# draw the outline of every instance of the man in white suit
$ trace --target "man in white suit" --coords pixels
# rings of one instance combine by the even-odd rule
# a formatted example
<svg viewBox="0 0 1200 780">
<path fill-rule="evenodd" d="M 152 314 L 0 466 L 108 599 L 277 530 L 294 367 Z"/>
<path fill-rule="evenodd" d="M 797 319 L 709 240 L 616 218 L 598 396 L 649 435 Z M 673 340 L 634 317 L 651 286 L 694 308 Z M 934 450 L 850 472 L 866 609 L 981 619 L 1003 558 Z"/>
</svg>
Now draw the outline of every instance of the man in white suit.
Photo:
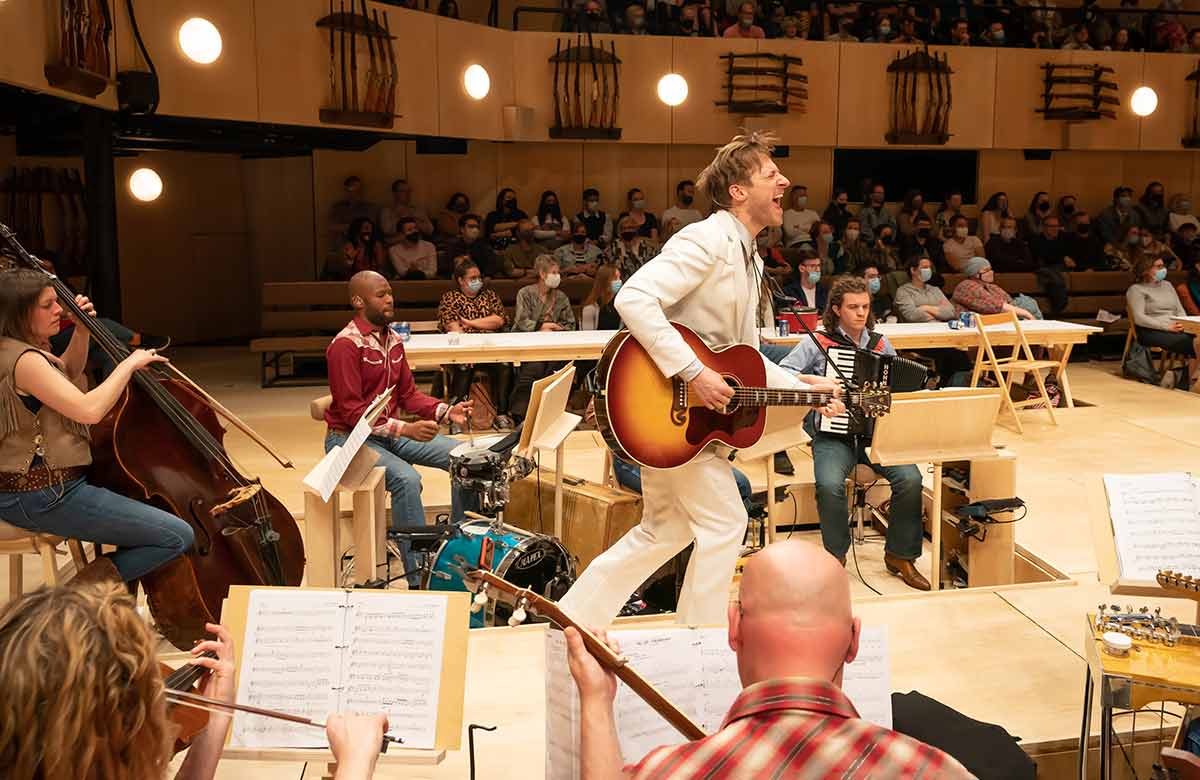
<svg viewBox="0 0 1200 780">
<path fill-rule="evenodd" d="M 765 227 L 782 225 L 781 199 L 790 184 L 770 157 L 773 139 L 769 134 L 753 133 L 732 139 L 701 174 L 697 183 L 718 210 L 704 221 L 685 226 L 666 243 L 660 253 L 624 282 L 614 304 L 633 336 L 647 350 L 664 376 L 678 376 L 688 382 L 689 395 L 711 409 L 721 409 L 733 398 L 733 391 L 716 371 L 705 367 L 670 324 L 672 320 L 693 329 L 711 349 L 741 344 L 759 347 L 759 327 L 772 321 L 769 302 L 761 299 L 763 264 L 756 252 L 755 236 Z M 642 469 L 644 510 L 641 523 L 590 564 L 559 605 L 583 625 L 601 626 L 609 624 L 634 590 L 661 565 L 696 540 L 676 610 L 678 623 L 713 624 L 725 621 L 729 586 L 748 518 L 733 477 L 727 449 L 713 445 L 686 466 L 668 470 Z M 825 378 L 797 377 L 765 359 L 768 387 L 835 389 Z M 845 409 L 835 400 L 822 413 L 839 414 Z"/>
</svg>

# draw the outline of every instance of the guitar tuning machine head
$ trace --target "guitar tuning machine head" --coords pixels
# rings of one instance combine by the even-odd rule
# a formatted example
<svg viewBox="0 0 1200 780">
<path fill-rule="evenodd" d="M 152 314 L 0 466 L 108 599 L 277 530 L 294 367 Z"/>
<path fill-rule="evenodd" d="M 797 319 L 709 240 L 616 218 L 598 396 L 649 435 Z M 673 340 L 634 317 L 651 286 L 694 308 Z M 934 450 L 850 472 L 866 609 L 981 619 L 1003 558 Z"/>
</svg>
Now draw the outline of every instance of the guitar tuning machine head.
<svg viewBox="0 0 1200 780">
<path fill-rule="evenodd" d="M 528 605 L 527 599 L 521 599 L 512 614 L 508 620 L 509 627 L 514 627 L 521 624 L 526 620 L 527 616 L 526 608 Z"/>
<path fill-rule="evenodd" d="M 470 609 L 471 613 L 478 613 L 489 601 L 488 587 L 485 583 L 475 594 L 472 599 L 472 603 Z"/>
</svg>

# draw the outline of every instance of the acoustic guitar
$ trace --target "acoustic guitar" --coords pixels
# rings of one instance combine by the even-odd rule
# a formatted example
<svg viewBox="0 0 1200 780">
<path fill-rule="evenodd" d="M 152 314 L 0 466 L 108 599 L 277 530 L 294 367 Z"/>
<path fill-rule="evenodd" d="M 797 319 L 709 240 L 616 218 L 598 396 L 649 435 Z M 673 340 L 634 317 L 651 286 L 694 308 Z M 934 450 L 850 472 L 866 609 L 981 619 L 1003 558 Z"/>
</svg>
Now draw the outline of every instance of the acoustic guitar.
<svg viewBox="0 0 1200 780">
<path fill-rule="evenodd" d="M 835 397 L 832 393 L 766 387 L 766 368 L 760 351 L 748 345 L 737 345 L 713 352 L 694 331 L 678 323 L 672 325 L 705 366 L 721 374 L 734 390 L 733 398 L 723 411 L 708 410 L 699 400 L 690 398 L 688 384 L 678 377 L 664 377 L 647 351 L 627 330 L 620 330 L 605 347 L 595 373 L 600 383 L 595 398 L 597 426 L 609 447 L 622 459 L 653 468 L 666 469 L 683 466 L 695 458 L 713 440 L 739 450 L 755 444 L 764 432 L 767 406 L 824 406 Z M 868 417 L 878 417 L 890 411 L 891 391 L 868 383 L 841 397 L 846 406 Z"/>
<path fill-rule="evenodd" d="M 580 634 L 587 649 L 601 665 L 610 670 L 623 682 L 685 737 L 693 741 L 706 737 L 705 732 L 651 684 L 631 667 L 606 644 L 560 609 L 556 603 L 526 588 L 518 587 L 484 568 L 473 569 L 463 566 L 464 583 L 475 594 L 471 609 L 476 612 L 492 597 L 514 605 L 514 612 L 508 623 L 514 626 L 524 621 L 528 615 L 543 617 L 561 628 L 575 628 Z"/>
</svg>

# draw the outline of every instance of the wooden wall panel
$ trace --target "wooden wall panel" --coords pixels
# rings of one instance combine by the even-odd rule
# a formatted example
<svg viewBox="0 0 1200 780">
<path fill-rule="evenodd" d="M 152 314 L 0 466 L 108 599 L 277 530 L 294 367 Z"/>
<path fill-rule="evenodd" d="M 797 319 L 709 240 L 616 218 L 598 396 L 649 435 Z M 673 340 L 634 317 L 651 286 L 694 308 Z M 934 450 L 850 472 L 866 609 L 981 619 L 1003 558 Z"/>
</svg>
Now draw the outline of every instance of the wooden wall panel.
<svg viewBox="0 0 1200 780">
<path fill-rule="evenodd" d="M 885 135 L 888 130 L 891 94 L 887 67 L 897 55 L 905 53 L 910 47 L 883 44 L 868 46 L 839 45 L 840 60 L 839 73 L 843 75 L 839 83 L 838 102 L 838 147 L 886 147 Z"/>
<path fill-rule="evenodd" d="M 1118 83 L 1118 97 L 1122 103 L 1119 107 L 1113 106 L 1117 115 L 1117 119 L 1104 119 L 1073 124 L 1068 129 L 1069 148 L 1077 149 L 1114 150 L 1137 149 L 1139 142 L 1139 120 L 1128 107 L 1131 94 L 1142 82 L 1144 55 L 1136 53 L 1090 51 L 1072 51 L 1072 64 L 1098 64 L 1113 68 L 1116 73 L 1106 74 L 1105 79 Z"/>
<path fill-rule="evenodd" d="M 344 180 L 353 174 L 362 178 L 364 198 L 379 208 L 391 202 L 390 185 L 396 178 L 407 178 L 407 141 L 381 141 L 364 152 L 351 152 L 331 150 L 315 150 L 312 157 L 312 170 L 316 259 L 319 266 L 323 264 L 326 252 L 340 244 L 340 236 L 329 219 L 330 210 L 333 204 L 344 197 Z"/>
<path fill-rule="evenodd" d="M 754 128 L 774 130 L 784 144 L 814 147 L 836 145 L 838 117 L 836 110 L 839 70 L 838 44 L 825 42 L 788 42 L 777 40 L 759 41 L 758 51 L 799 56 L 804 60 L 800 71 L 808 77 L 808 90 L 807 111 L 803 114 L 793 111 L 783 115 L 767 115 L 753 119 Z"/>
<path fill-rule="evenodd" d="M 969 149 L 992 147 L 995 129 L 995 100 L 996 63 L 1001 52 L 992 48 L 933 47 L 930 51 L 948 55 L 950 66 L 954 72 L 951 77 L 952 104 L 949 122 L 950 139 L 944 148 Z"/>
<path fill-rule="evenodd" d="M 1023 215 L 1035 192 L 1048 191 L 1053 181 L 1054 160 L 1059 153 L 1055 153 L 1051 160 L 1025 160 L 1022 150 L 981 150 L 979 157 L 978 190 L 979 206 L 983 205 L 992 193 L 1003 191 L 1009 196 L 1010 211 Z"/>
<path fill-rule="evenodd" d="M 459 191 L 467 194 L 473 211 L 483 216 L 493 208 L 499 180 L 499 157 L 501 146 L 495 142 L 468 142 L 466 155 L 416 154 L 415 144 L 407 144 L 406 177 L 414 189 L 414 203 L 426 208 L 432 218 L 443 209 L 452 194 Z"/>
<path fill-rule="evenodd" d="M 544 141 L 549 139 L 549 128 L 554 124 L 554 105 L 553 96 L 554 66 L 547 60 L 554 55 L 556 41 L 561 40 L 564 47 L 575 39 L 573 35 L 536 32 L 527 32 L 514 35 L 512 42 L 512 56 L 514 79 L 514 100 L 517 105 L 533 109 L 532 134 L 509 140 L 532 141 Z M 565 75 L 565 66 L 560 66 L 558 85 L 560 91 Z M 566 106 L 560 106 L 560 111 Z"/>
<path fill-rule="evenodd" d="M 1191 133 L 1191 126 L 1194 83 L 1184 80 L 1200 63 L 1200 59 L 1194 56 L 1182 56 L 1175 54 L 1145 54 L 1142 82 L 1156 91 L 1159 99 L 1158 109 L 1151 115 L 1140 120 L 1140 148 L 1144 150 L 1183 150 L 1181 139 Z"/>
<path fill-rule="evenodd" d="M 439 134 L 450 137 L 503 140 L 502 107 L 514 102 L 514 86 L 511 33 L 470 23 L 440 18 L 437 22 L 437 78 L 439 98 L 436 102 L 439 118 Z M 483 65 L 490 77 L 490 93 L 478 101 L 468 96 L 463 85 L 463 73 L 472 64 Z M 414 72 L 428 72 L 424 69 Z"/>
<path fill-rule="evenodd" d="M 696 180 L 701 172 L 712 160 L 717 148 L 717 144 L 699 144 L 695 145 L 672 145 L 667 148 L 668 180 L 672 206 L 674 202 L 674 188 L 680 180 Z M 703 214 L 707 214 L 711 204 L 702 191 L 697 189 L 693 206 Z"/>
<path fill-rule="evenodd" d="M 789 157 L 776 159 L 776 164 L 793 185 L 805 185 L 808 189 L 809 207 L 821 212 L 827 204 L 832 191 L 833 159 L 833 148 L 810 148 L 792 146 Z"/>
<path fill-rule="evenodd" d="M 139 29 L 157 69 L 160 86 L 159 113 L 167 115 L 215 118 L 242 121 L 257 121 L 259 116 L 256 60 L 262 55 L 256 42 L 256 7 L 244 0 L 174 0 L 170 2 L 136 3 L 135 8 Z M 209 65 L 195 63 L 184 55 L 178 41 L 178 30 L 191 17 L 205 18 L 216 26 L 222 38 L 222 50 L 218 59 Z M 117 45 L 121 67 L 132 67 L 135 47 L 129 25 L 118 26 Z M 290 10 L 265 19 L 268 30 L 281 23 L 291 24 L 293 20 L 283 21 L 288 16 L 303 16 L 310 30 L 317 17 L 304 14 L 296 5 L 305 6 L 310 0 L 285 6 Z M 276 51 L 274 63 L 293 78 L 296 65 L 306 62 L 294 52 Z M 124 3 L 115 3 L 119 19 L 125 20 Z"/>
<path fill-rule="evenodd" d="M 0 60 L 0 81 L 79 102 L 103 107 L 112 110 L 116 109 L 116 86 L 111 86 L 92 100 L 70 92 L 50 87 L 45 78 L 43 69 L 46 63 L 57 60 L 59 53 L 55 19 L 60 4 L 44 0 L 3 0 L 0 4 L 0 38 L 4 50 Z M 114 29 L 120 29 L 125 19 L 123 14 L 114 19 Z"/>
<path fill-rule="evenodd" d="M 442 70 L 434 65 L 438 62 L 438 18 L 432 15 L 381 4 L 368 4 L 378 6 L 381 14 L 386 10 L 391 31 L 396 38 L 393 42 L 400 82 L 396 91 L 396 116 L 393 129 L 400 132 L 425 135 L 449 135 L 439 125 L 439 105 L 444 95 L 450 94 L 451 85 L 442 81 Z M 497 74 L 492 73 L 492 88 L 494 92 L 507 82 L 497 82 Z M 458 94 L 469 100 L 461 90 L 461 73 Z M 488 66 L 489 73 L 495 69 Z"/>
<path fill-rule="evenodd" d="M 497 169 L 495 182 L 486 202 L 480 201 L 480 213 L 484 214 L 494 208 L 494 202 L 500 188 L 510 187 L 517 191 L 519 207 L 533 217 L 543 190 L 553 190 L 557 194 L 564 214 L 573 214 L 578 211 L 581 192 L 583 188 L 584 144 L 545 142 L 497 145 Z"/>
<path fill-rule="evenodd" d="M 671 38 L 673 49 L 671 64 L 672 71 L 684 77 L 688 84 L 689 92 L 686 102 L 671 109 L 671 143 L 676 144 L 723 144 L 736 134 L 746 121 L 743 116 L 730 114 L 725 108 L 714 106 L 715 101 L 724 99 L 725 91 L 722 87 L 725 77 L 722 71 L 723 63 L 719 56 L 726 53 L 749 53 L 757 50 L 757 42 L 753 40 L 727 39 Z M 647 87 L 656 92 L 658 79 L 656 77 Z"/>
<path fill-rule="evenodd" d="M 627 209 L 626 195 L 629 189 L 637 187 L 642 189 L 648 201 L 648 208 L 657 214 L 673 202 L 673 183 L 668 184 L 668 175 L 664 165 L 667 155 L 666 145 L 635 145 L 590 143 L 583 146 L 583 187 L 596 187 L 601 192 L 601 207 L 614 218 Z M 573 214 L 579 210 L 580 191 L 572 197 L 566 197 L 563 202 L 571 205 Z M 669 187 L 671 195 L 665 194 Z"/>
<path fill-rule="evenodd" d="M 1070 52 L 1039 50 L 1005 49 L 997 59 L 994 86 L 995 123 L 994 144 L 997 148 L 1012 149 L 1055 149 L 1064 147 L 1064 122 L 1046 120 L 1034 110 L 1041 107 L 1044 88 L 1042 63 L 1069 63 Z"/>
<path fill-rule="evenodd" d="M 1194 153 L 1180 152 L 1125 152 L 1122 156 L 1122 182 L 1135 189 L 1135 198 L 1141 197 L 1146 185 L 1152 181 L 1162 182 L 1168 202 L 1173 193 L 1191 193 L 1193 185 L 1192 166 L 1186 163 L 1187 157 L 1194 157 Z"/>
<path fill-rule="evenodd" d="M 248 159 L 241 162 L 243 188 L 254 273 L 253 290 L 257 294 L 263 282 L 305 281 L 314 278 L 316 253 L 315 248 L 315 217 L 313 197 L 313 162 L 311 157 L 290 157 L 274 159 Z"/>
<path fill-rule="evenodd" d="M 1078 205 L 1095 214 L 1111 203 L 1112 189 L 1124 183 L 1137 188 L 1137 183 L 1125 181 L 1123 153 L 1118 152 L 1059 151 L 1054 153 L 1053 179 L 1049 186 L 1039 188 L 1049 191 L 1055 199 L 1065 194 L 1076 194 Z"/>
</svg>

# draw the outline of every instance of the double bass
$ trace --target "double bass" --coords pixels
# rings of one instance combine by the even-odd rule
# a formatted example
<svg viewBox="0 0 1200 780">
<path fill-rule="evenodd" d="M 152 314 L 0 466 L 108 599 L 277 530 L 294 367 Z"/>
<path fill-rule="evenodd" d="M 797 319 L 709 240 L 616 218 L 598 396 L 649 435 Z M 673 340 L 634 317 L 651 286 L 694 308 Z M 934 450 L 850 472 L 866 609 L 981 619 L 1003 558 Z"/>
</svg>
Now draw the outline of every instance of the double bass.
<svg viewBox="0 0 1200 780">
<path fill-rule="evenodd" d="M 196 542 L 189 552 L 141 578 L 154 619 L 163 636 L 179 649 L 190 649 L 205 633 L 205 622 L 219 622 L 221 606 L 231 584 L 297 586 L 302 578 L 305 560 L 302 537 L 292 514 L 256 480 L 243 475 L 223 447 L 224 432 L 217 411 L 265 447 L 265 443 L 169 362 L 161 368 L 138 370 L 110 412 L 90 430 L 93 461 L 88 482 L 170 512 L 192 525 Z M 124 359 L 131 350 L 101 323 L 78 308 L 73 292 L 18 242 L 10 229 L 0 223 L 0 239 L 14 254 L 20 266 L 42 272 L 56 291 L 60 303 L 116 363 Z M 284 468 L 292 464 L 272 454 Z"/>
</svg>

